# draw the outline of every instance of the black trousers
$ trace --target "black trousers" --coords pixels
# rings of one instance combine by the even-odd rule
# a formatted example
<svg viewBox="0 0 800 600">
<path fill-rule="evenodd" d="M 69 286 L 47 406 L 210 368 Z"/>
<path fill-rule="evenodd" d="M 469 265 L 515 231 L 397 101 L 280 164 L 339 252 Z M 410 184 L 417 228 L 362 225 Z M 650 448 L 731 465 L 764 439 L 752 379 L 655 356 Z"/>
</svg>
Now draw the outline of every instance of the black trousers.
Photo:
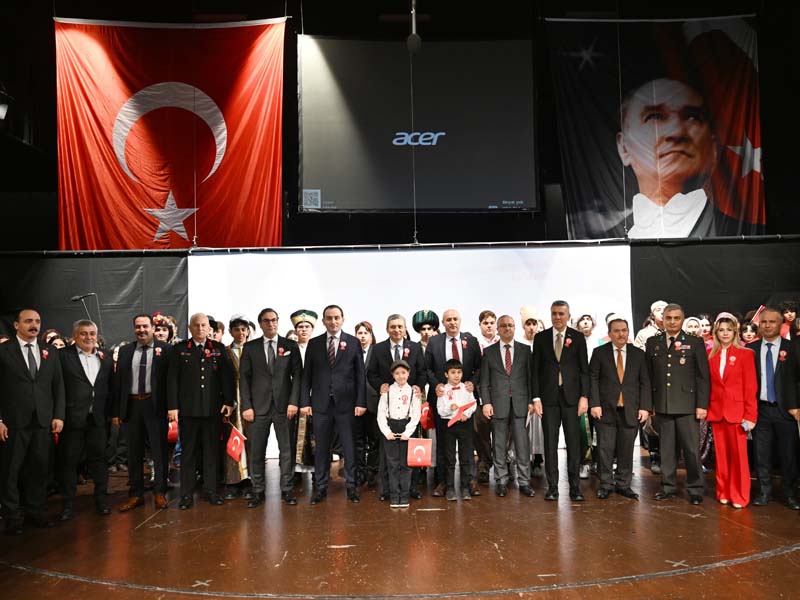
<svg viewBox="0 0 800 600">
<path fill-rule="evenodd" d="M 85 426 L 81 428 L 65 428 L 60 435 L 57 450 L 61 455 L 59 478 L 65 506 L 72 506 L 76 497 L 77 487 L 77 469 L 85 452 L 85 460 L 94 484 L 94 495 L 96 499 L 104 499 L 107 490 L 108 474 L 105 457 L 106 437 L 106 426 L 105 419 L 96 420 L 93 414 L 89 414 Z"/>
<path fill-rule="evenodd" d="M 473 436 L 474 430 L 471 418 L 466 421 L 459 421 L 448 428 L 445 421 L 444 449 L 445 455 L 447 489 L 455 489 L 456 449 L 458 452 L 458 456 L 460 476 L 460 485 L 462 489 L 468 489 L 474 463 L 473 456 Z"/>
<path fill-rule="evenodd" d="M 21 519 L 25 513 L 36 519 L 44 518 L 48 472 L 49 454 L 53 441 L 49 430 L 38 425 L 35 413 L 31 423 L 25 428 L 9 428 L 7 440 L 3 444 L 3 450 L 0 454 L 0 502 L 7 518 Z M 24 494 L 25 506 L 21 504 L 21 490 Z"/>
<path fill-rule="evenodd" d="M 559 429 L 563 426 L 567 450 L 568 479 L 571 490 L 577 490 L 579 486 L 579 469 L 581 458 L 581 450 L 579 424 L 579 418 L 577 412 L 577 406 L 567 406 L 564 396 L 563 389 L 559 389 L 557 404 L 548 404 L 543 406 L 542 422 L 544 438 L 545 464 L 545 470 L 549 487 L 556 487 L 559 481 L 558 452 Z"/>
<path fill-rule="evenodd" d="M 753 432 L 753 438 L 757 472 L 761 494 L 772 495 L 771 475 L 773 460 L 773 447 L 777 451 L 783 483 L 783 490 L 785 497 L 794 496 L 794 490 L 798 477 L 797 455 L 798 449 L 798 429 L 797 422 L 793 419 L 787 418 L 787 413 L 779 405 L 766 402 L 758 401 L 758 421 Z"/>
<path fill-rule="evenodd" d="M 703 477 L 699 451 L 699 423 L 693 414 L 679 415 L 657 414 L 655 418 L 655 426 L 659 432 L 661 455 L 662 477 L 662 489 L 666 492 L 676 492 L 676 477 L 678 454 L 679 447 L 683 453 L 687 472 L 686 483 L 687 492 L 692 495 L 702 495 L 704 487 Z"/>
<path fill-rule="evenodd" d="M 248 463 L 250 477 L 252 481 L 252 489 L 254 493 L 260 493 L 265 491 L 265 456 L 270 430 L 270 425 L 274 427 L 279 449 L 280 488 L 282 492 L 291 491 L 295 461 L 291 451 L 290 430 L 290 423 L 285 411 L 278 411 L 273 403 L 266 414 L 256 414 L 253 422 L 245 422 L 245 435 L 248 439 L 249 445 Z"/>
<path fill-rule="evenodd" d="M 357 483 L 362 483 L 375 478 L 378 473 L 381 459 L 381 433 L 377 423 L 377 418 L 375 413 L 368 411 L 363 415 L 354 419 L 354 434 L 357 459 Z"/>
<path fill-rule="evenodd" d="M 328 410 L 325 414 L 315 411 L 313 415 L 314 434 L 316 439 L 315 460 L 315 484 L 318 490 L 323 491 L 327 490 L 330 477 L 331 447 L 334 429 L 338 432 L 338 436 L 345 461 L 344 470 L 347 487 L 356 487 L 356 455 L 353 431 L 355 418 L 354 409 L 350 409 L 345 412 L 340 412 L 336 410 L 334 399 L 330 397 Z"/>
<path fill-rule="evenodd" d="M 473 423 L 474 429 L 473 442 L 475 450 L 478 456 L 478 466 L 477 470 L 488 472 L 493 464 L 493 452 L 491 436 L 492 434 L 492 422 L 484 416 L 482 412 L 482 407 L 478 406 L 476 411 L 473 415 Z"/>
<path fill-rule="evenodd" d="M 429 403 L 430 408 L 434 413 L 434 429 L 436 433 L 436 466 L 434 470 L 434 484 L 447 483 L 447 464 L 445 446 L 448 427 L 447 426 L 447 420 L 441 418 L 436 410 L 436 400 Z M 470 474 L 473 461 L 471 456 L 470 461 Z"/>
<path fill-rule="evenodd" d="M 600 480 L 600 487 L 610 490 L 614 488 L 630 488 L 632 477 L 634 444 L 638 430 L 637 426 L 631 427 L 627 425 L 625 418 L 624 407 L 617 407 L 614 413 L 614 422 L 609 424 L 601 420 L 595 420 L 595 427 L 597 434 L 597 452 L 598 472 Z M 613 458 L 617 456 L 617 469 L 615 474 L 613 468 Z"/>
<path fill-rule="evenodd" d="M 407 501 L 410 493 L 412 469 L 407 464 L 408 441 L 398 439 L 389 440 L 384 437 L 383 449 L 388 475 L 388 489 L 391 500 Z M 388 419 L 388 425 L 393 433 L 402 433 L 408 423 L 408 419 L 400 420 Z"/>
<path fill-rule="evenodd" d="M 203 489 L 205 493 L 216 493 L 218 477 L 218 446 L 221 429 L 221 418 L 218 414 L 210 417 L 179 417 L 179 425 L 183 452 L 182 450 L 180 477 L 180 492 L 181 496 L 191 495 L 196 487 L 196 474 L 199 457 L 202 461 Z"/>
<path fill-rule="evenodd" d="M 142 496 L 144 492 L 144 467 L 145 443 L 149 440 L 151 455 L 155 469 L 154 488 L 155 493 L 165 494 L 167 490 L 168 460 L 168 450 L 167 433 L 168 425 L 166 415 L 157 414 L 150 400 L 138 400 L 130 399 L 128 403 L 128 416 L 124 424 L 124 431 L 128 444 L 128 461 L 131 496 Z"/>
</svg>

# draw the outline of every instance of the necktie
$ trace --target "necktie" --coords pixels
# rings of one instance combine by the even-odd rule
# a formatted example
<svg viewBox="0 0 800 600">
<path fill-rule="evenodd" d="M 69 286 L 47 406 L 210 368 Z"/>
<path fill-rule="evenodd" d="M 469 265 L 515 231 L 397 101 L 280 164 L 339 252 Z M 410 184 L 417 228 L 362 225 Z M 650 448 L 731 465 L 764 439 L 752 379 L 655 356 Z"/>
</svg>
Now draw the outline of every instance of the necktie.
<svg viewBox="0 0 800 600">
<path fill-rule="evenodd" d="M 394 347 L 394 361 L 396 361 L 400 360 L 400 347 L 397 343 Z"/>
<path fill-rule="evenodd" d="M 33 345 L 30 343 L 25 344 L 27 351 L 27 359 L 30 373 L 32 378 L 35 379 L 38 371 L 37 365 L 33 351 Z"/>
<path fill-rule="evenodd" d="M 676 337 L 672 336 L 670 337 L 669 338 L 669 349 L 672 349 L 675 339 L 675 338 Z"/>
<path fill-rule="evenodd" d="M 146 394 L 146 385 L 147 363 L 147 346 L 140 346 L 141 351 L 141 355 L 139 368 L 138 381 L 138 394 L 142 395 Z"/>
<path fill-rule="evenodd" d="M 563 347 L 563 338 L 561 333 L 557 333 L 556 338 L 554 351 L 558 362 L 560 363 Z M 559 375 L 558 380 L 559 386 L 563 386 L 563 378 L 559 368 Z"/>
<path fill-rule="evenodd" d="M 272 371 L 274 366 L 275 356 L 275 352 L 273 346 L 273 340 L 268 341 L 267 360 L 270 371 Z"/>
<path fill-rule="evenodd" d="M 336 353 L 335 350 L 335 336 L 329 336 L 327 350 L 329 365 L 333 367 L 335 360 Z"/>
<path fill-rule="evenodd" d="M 455 360 L 460 360 L 459 351 L 458 353 L 458 348 L 455 337 L 451 338 L 451 349 L 452 359 Z"/>
<path fill-rule="evenodd" d="M 767 398 L 769 403 L 774 404 L 777 402 L 774 378 L 775 374 L 773 361 L 772 350 L 773 343 L 767 343 L 766 362 L 767 393 Z"/>
<path fill-rule="evenodd" d="M 619 382 L 622 383 L 624 376 L 624 368 L 622 354 L 622 350 L 617 348 L 617 355 L 616 366 Z M 620 392 L 617 403 L 617 406 L 624 406 L 624 402 L 623 397 L 621 389 Z"/>
<path fill-rule="evenodd" d="M 512 366 L 512 362 L 510 350 L 510 345 L 505 343 L 505 367 L 507 375 L 511 376 Z"/>
</svg>

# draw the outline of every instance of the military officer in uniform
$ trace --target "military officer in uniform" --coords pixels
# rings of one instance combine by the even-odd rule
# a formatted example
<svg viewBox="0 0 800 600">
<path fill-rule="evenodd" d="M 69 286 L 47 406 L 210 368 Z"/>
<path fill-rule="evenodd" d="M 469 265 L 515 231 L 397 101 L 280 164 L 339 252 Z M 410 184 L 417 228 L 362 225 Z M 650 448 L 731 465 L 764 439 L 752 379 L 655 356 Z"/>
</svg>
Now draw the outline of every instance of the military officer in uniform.
<svg viewBox="0 0 800 600">
<path fill-rule="evenodd" d="M 199 312 L 191 317 L 189 326 L 191 338 L 176 345 L 170 357 L 167 380 L 169 420 L 178 420 L 183 448 L 180 482 L 180 510 L 192 507 L 198 455 L 203 457 L 203 483 L 206 499 L 213 505 L 223 505 L 223 500 L 217 492 L 218 460 L 218 446 L 221 428 L 221 415 L 228 417 L 232 414 L 235 394 L 233 371 L 227 350 L 222 343 L 208 339 L 210 328 L 208 317 Z"/>
<path fill-rule="evenodd" d="M 703 340 L 682 331 L 684 312 L 679 304 L 669 304 L 664 307 L 663 318 L 665 331 L 648 339 L 646 343 L 646 361 L 651 382 L 656 427 L 660 440 L 662 475 L 662 487 L 655 495 L 655 500 L 663 500 L 676 496 L 676 472 L 679 444 L 684 456 L 687 474 L 686 486 L 690 502 L 695 505 L 701 504 L 704 484 L 699 454 L 699 420 L 705 418 L 709 402 L 710 384 L 708 361 Z"/>
</svg>

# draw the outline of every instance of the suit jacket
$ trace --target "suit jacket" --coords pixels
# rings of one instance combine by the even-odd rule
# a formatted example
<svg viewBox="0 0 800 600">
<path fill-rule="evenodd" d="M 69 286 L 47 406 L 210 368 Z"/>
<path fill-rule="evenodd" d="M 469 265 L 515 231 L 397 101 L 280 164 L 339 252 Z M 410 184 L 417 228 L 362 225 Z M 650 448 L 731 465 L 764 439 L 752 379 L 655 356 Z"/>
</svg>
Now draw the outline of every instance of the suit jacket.
<svg viewBox="0 0 800 600">
<path fill-rule="evenodd" d="M 40 357 L 40 364 L 35 380 L 31 376 L 27 361 L 23 354 L 16 337 L 12 336 L 8 342 L 0 345 L 0 417 L 9 429 L 22 429 L 29 425 L 35 411 L 39 425 L 49 430 L 53 419 L 63 420 L 65 416 L 65 395 L 61 365 L 56 348 L 50 345 L 39 345 Z"/>
<path fill-rule="evenodd" d="M 128 416 L 128 404 L 133 382 L 132 362 L 134 354 L 138 347 L 138 342 L 134 341 L 121 347 L 119 351 L 116 370 L 113 376 L 112 393 L 113 397 L 111 415 L 126 421 Z M 165 342 L 154 340 L 153 363 L 151 367 L 151 389 L 152 397 L 149 401 L 152 405 L 156 414 L 166 418 L 167 406 L 167 392 L 166 383 L 167 367 L 172 346 Z"/>
<path fill-rule="evenodd" d="M 727 349 L 726 363 L 722 379 L 719 373 L 720 369 L 721 351 L 709 359 L 709 366 L 711 385 L 710 399 L 707 417 L 707 422 L 725 422 L 737 424 L 745 420 L 756 423 L 758 412 L 757 403 L 758 385 L 756 377 L 755 356 L 754 352 L 747 348 L 739 348 L 732 346 Z"/>
<path fill-rule="evenodd" d="M 677 335 L 673 349 L 668 349 L 669 341 L 665 331 L 648 339 L 646 343 L 646 357 L 653 395 L 654 409 L 656 414 L 694 414 L 696 408 L 708 408 L 709 403 L 710 385 L 708 361 L 704 342 L 701 338 L 682 332 Z"/>
<path fill-rule="evenodd" d="M 366 408 L 365 389 L 365 371 L 361 347 L 357 338 L 342 331 L 339 332 L 339 345 L 333 367 L 329 364 L 327 350 L 328 331 L 309 340 L 305 355 L 300 401 L 301 408 L 311 406 L 314 413 L 328 414 L 329 400 L 333 396 L 336 412 L 352 412 L 355 407 Z"/>
<path fill-rule="evenodd" d="M 365 399 L 368 411 L 376 415 L 380 398 L 379 389 L 374 388 L 370 383 L 368 374 L 370 366 L 374 359 L 374 353 L 375 345 L 371 344 L 367 350 L 367 355 L 364 362 L 365 370 Z"/>
<path fill-rule="evenodd" d="M 86 375 L 79 355 L 77 346 L 73 345 L 63 349 L 58 352 L 61 364 L 66 398 L 65 428 L 81 428 L 85 427 L 90 407 L 98 423 L 102 423 L 110 411 L 110 407 L 112 384 L 113 360 L 110 354 L 98 350 L 100 365 L 94 384 L 90 382 Z"/>
<path fill-rule="evenodd" d="M 532 355 L 530 351 L 530 346 L 517 342 L 512 342 L 514 350 L 512 364 L 511 375 L 507 374 L 505 366 L 505 344 L 502 340 L 485 348 L 483 353 L 481 367 L 480 393 L 483 403 L 493 405 L 494 417 L 500 419 L 505 419 L 511 417 L 526 417 L 528 410 L 528 405 L 532 403 Z"/>
<path fill-rule="evenodd" d="M 446 350 L 445 346 L 448 338 L 446 332 L 430 338 L 424 355 L 429 386 L 428 395 L 428 402 L 434 411 L 437 403 L 436 386 L 447 382 L 445 375 Z M 461 347 L 459 349 L 459 356 L 464 368 L 462 382 L 472 382 L 475 389 L 474 394 L 480 405 L 479 391 L 482 354 L 477 338 L 466 332 L 460 332 Z"/>
<path fill-rule="evenodd" d="M 796 341 L 793 343 L 781 337 L 775 373 L 775 386 L 778 405 L 784 410 L 786 419 L 794 419 L 787 411 L 798 407 L 797 377 L 800 372 L 800 352 Z M 761 398 L 761 347 L 764 340 L 758 340 L 747 345 L 755 354 L 754 359 L 755 363 L 757 384 L 756 401 Z"/>
<path fill-rule="evenodd" d="M 559 392 L 559 372 L 562 376 L 565 402 L 569 406 L 577 406 L 580 397 L 590 397 L 590 380 L 585 336 L 577 330 L 567 327 L 564 333 L 564 342 L 560 363 L 555 356 L 553 327 L 539 333 L 534 337 L 533 352 L 533 397 L 541 399 L 543 406 L 558 404 Z"/>
<path fill-rule="evenodd" d="M 630 343 L 626 344 L 625 365 L 622 382 L 619 381 L 616 364 L 616 352 L 612 342 L 595 348 L 590 362 L 591 392 L 589 399 L 590 408 L 602 407 L 602 423 L 615 424 L 615 414 L 620 391 L 623 395 L 625 422 L 629 427 L 638 427 L 638 410 L 652 411 L 652 390 L 644 352 Z"/>
<path fill-rule="evenodd" d="M 371 347 L 371 353 L 368 358 L 367 379 L 369 386 L 379 393 L 382 384 L 386 383 L 390 385 L 394 382 L 390 368 L 394 360 L 392 353 L 392 343 L 390 338 Z M 410 368 L 408 384 L 412 386 L 417 385 L 423 393 L 427 379 L 424 354 L 419 344 L 408 340 L 403 340 L 403 354 L 402 359 L 409 363 Z M 374 411 L 377 412 L 377 400 Z"/>
<path fill-rule="evenodd" d="M 263 336 L 244 344 L 239 367 L 239 388 L 242 410 L 254 409 L 255 413 L 261 415 L 267 414 L 273 402 L 277 412 L 285 413 L 289 405 L 298 406 L 303 367 L 298 344 L 294 341 L 278 336 L 275 351 L 275 360 L 271 370 L 267 364 L 267 359 Z"/>
<path fill-rule="evenodd" d="M 235 385 L 232 365 L 228 351 L 222 343 L 210 340 L 205 341 L 204 352 L 200 351 L 194 341 L 190 338 L 175 345 L 168 361 L 167 384 L 167 406 L 169 410 L 178 409 L 182 417 L 212 417 L 219 414 L 223 405 L 235 406 Z"/>
</svg>

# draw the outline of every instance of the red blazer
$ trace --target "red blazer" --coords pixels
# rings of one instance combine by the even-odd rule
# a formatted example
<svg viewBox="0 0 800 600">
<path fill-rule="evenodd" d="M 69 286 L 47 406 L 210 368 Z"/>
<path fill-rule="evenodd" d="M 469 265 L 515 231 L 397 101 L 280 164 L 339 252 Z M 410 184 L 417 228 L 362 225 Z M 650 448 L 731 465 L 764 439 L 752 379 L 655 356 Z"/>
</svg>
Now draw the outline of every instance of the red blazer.
<svg viewBox="0 0 800 600">
<path fill-rule="evenodd" d="M 725 367 L 723 379 L 719 377 L 721 352 L 709 358 L 709 366 L 711 385 L 710 400 L 707 417 L 708 422 L 719 422 L 740 423 L 744 420 L 756 423 L 758 414 L 757 403 L 758 388 L 755 365 L 755 353 L 749 349 L 730 346 L 727 351 L 727 363 Z"/>
</svg>

